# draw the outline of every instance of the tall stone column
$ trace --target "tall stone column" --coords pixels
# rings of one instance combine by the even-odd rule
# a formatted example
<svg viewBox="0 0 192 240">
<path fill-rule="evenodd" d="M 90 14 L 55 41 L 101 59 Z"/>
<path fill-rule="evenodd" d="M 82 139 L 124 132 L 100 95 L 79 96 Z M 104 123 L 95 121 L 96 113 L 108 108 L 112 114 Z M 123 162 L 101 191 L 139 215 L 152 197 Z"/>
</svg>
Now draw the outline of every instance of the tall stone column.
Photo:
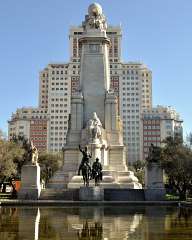
<svg viewBox="0 0 192 240">
<path fill-rule="evenodd" d="M 105 95 L 107 90 L 108 92 L 110 85 L 109 67 L 108 56 L 108 50 L 109 40 L 106 36 L 106 32 L 102 32 L 95 30 L 93 31 L 88 31 L 79 39 L 81 46 L 82 44 L 81 63 L 80 86 L 83 93 L 84 101 L 84 127 L 88 120 L 92 117 L 93 112 L 96 112 L 104 127 L 105 121 Z"/>
</svg>

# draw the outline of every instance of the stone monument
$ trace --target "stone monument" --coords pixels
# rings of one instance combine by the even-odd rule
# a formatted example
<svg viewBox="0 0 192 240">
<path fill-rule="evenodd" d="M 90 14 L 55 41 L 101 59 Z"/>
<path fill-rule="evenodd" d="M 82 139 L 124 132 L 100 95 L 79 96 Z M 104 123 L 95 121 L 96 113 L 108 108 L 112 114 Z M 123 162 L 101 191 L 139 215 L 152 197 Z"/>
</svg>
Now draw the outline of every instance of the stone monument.
<svg viewBox="0 0 192 240">
<path fill-rule="evenodd" d="M 164 200 L 165 198 L 165 191 L 163 179 L 163 170 L 160 165 L 160 157 L 161 151 L 160 147 L 157 147 L 152 144 L 151 145 L 149 149 L 149 153 L 147 159 L 147 164 L 145 174 L 145 199 L 150 201 L 151 200 Z"/>
<path fill-rule="evenodd" d="M 18 198 L 21 199 L 32 199 L 34 200 L 39 199 L 41 190 L 40 177 L 40 168 L 38 162 L 38 151 L 36 147 L 34 146 L 32 141 L 27 141 L 24 146 L 26 153 L 25 159 L 25 163 L 23 167 L 22 166 L 21 177 L 21 187 L 18 193 Z"/>
<path fill-rule="evenodd" d="M 78 167 L 81 161 L 81 155 L 77 146 L 87 146 L 92 156 L 92 162 L 97 158 L 99 158 L 103 167 L 103 180 L 101 184 L 102 188 L 141 188 L 141 184 L 131 171 L 128 171 L 125 155 L 125 148 L 123 143 L 122 124 L 118 110 L 118 100 L 112 89 L 110 89 L 110 82 L 109 59 L 108 53 L 109 49 L 110 41 L 106 34 L 107 25 L 105 17 L 99 4 L 93 2 L 88 9 L 88 13 L 85 17 L 85 20 L 82 24 L 84 31 L 79 41 L 82 48 L 80 64 L 80 87 L 78 92 L 71 97 L 71 112 L 66 144 L 64 147 L 64 165 L 63 169 L 64 179 L 64 185 L 70 188 L 80 188 L 83 184 L 82 177 L 77 174 Z"/>
</svg>

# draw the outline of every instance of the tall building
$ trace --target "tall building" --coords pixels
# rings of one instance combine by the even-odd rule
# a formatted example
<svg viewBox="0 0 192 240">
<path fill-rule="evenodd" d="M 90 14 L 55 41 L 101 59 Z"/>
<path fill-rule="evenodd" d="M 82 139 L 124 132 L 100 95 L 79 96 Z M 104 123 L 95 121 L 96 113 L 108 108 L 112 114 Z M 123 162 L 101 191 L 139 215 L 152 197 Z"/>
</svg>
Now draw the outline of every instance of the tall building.
<svg viewBox="0 0 192 240">
<path fill-rule="evenodd" d="M 182 124 L 183 122 L 179 115 L 173 108 L 169 107 L 158 106 L 149 110 L 144 110 L 142 115 L 143 141 L 143 159 L 145 159 L 148 155 L 149 148 L 152 144 L 155 146 L 161 146 L 163 140 L 164 140 L 168 137 L 180 136 L 182 140 L 183 136 L 183 131 Z"/>
<path fill-rule="evenodd" d="M 124 143 L 127 148 L 127 156 L 130 163 L 143 158 L 143 146 L 142 111 L 151 111 L 152 107 L 152 73 L 147 66 L 139 62 L 124 62 L 121 57 L 122 47 L 121 49 L 122 31 L 120 26 L 111 26 L 109 25 L 106 32 L 107 36 L 110 40 L 110 44 L 108 48 L 110 83 L 110 88 L 118 97 L 118 105 L 120 114 L 123 124 L 123 135 Z M 79 40 L 82 36 L 84 27 L 78 26 L 71 27 L 69 32 L 70 52 L 70 60 L 66 63 L 52 63 L 47 66 L 40 72 L 39 83 L 39 103 L 37 108 L 31 108 L 31 111 L 44 111 L 47 116 L 47 140 L 46 142 L 47 150 L 52 151 L 60 151 L 66 142 L 66 137 L 68 129 L 68 122 L 71 109 L 71 96 L 72 96 L 79 92 L 80 84 L 80 78 L 81 50 L 82 46 Z M 9 137 L 15 130 L 15 134 L 21 132 L 16 127 L 12 127 L 15 121 L 15 115 L 14 113 L 9 123 Z M 29 127 L 24 127 L 24 135 L 30 138 L 32 137 Z M 19 127 L 23 121 L 22 114 L 17 115 L 17 123 Z M 23 111 L 22 109 L 18 109 L 19 113 Z"/>
</svg>

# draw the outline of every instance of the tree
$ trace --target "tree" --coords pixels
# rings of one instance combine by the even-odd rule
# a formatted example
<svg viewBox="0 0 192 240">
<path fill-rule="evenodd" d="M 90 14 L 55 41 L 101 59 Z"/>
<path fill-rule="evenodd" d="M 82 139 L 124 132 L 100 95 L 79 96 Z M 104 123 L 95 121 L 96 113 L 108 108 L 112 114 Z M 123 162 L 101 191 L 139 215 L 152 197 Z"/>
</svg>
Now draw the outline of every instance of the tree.
<svg viewBox="0 0 192 240">
<path fill-rule="evenodd" d="M 192 132 L 188 133 L 190 134 L 187 134 L 186 140 L 190 147 L 192 147 Z"/>
<path fill-rule="evenodd" d="M 61 153 L 49 153 L 43 152 L 45 153 L 40 153 L 38 160 L 39 164 L 41 168 L 41 179 L 44 179 L 46 184 L 48 181 L 53 175 L 63 164 L 63 158 Z"/>
<path fill-rule="evenodd" d="M 188 146 L 184 145 L 180 138 L 174 137 L 176 138 L 168 137 L 164 142 L 164 147 L 162 148 L 161 157 L 161 161 L 160 163 L 166 174 L 168 178 L 169 185 L 176 189 L 179 194 L 180 200 L 185 200 L 187 191 L 191 189 L 192 185 L 192 151 Z"/>
<path fill-rule="evenodd" d="M 1 139 L 0 142 L 0 183 L 3 184 L 5 180 L 6 179 L 10 180 L 11 183 L 12 178 L 14 178 L 17 174 L 18 163 L 22 161 L 24 152 L 22 148 L 17 144 L 13 142 L 11 142 L 4 140 Z"/>
</svg>

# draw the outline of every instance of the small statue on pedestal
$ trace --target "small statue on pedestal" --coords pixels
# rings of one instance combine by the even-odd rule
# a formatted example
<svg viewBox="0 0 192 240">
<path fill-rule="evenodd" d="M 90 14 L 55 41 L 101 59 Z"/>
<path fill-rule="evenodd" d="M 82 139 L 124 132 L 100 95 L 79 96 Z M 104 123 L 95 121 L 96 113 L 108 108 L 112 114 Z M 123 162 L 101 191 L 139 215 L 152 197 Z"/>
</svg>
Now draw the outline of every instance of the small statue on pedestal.
<svg viewBox="0 0 192 240">
<path fill-rule="evenodd" d="M 154 146 L 152 143 L 150 147 L 149 146 L 149 150 L 148 157 L 146 159 L 148 163 L 158 163 L 160 162 L 161 154 L 161 148 L 157 146 Z"/>
<path fill-rule="evenodd" d="M 38 162 L 38 151 L 36 147 L 34 146 L 33 141 L 29 140 L 27 140 L 26 142 L 25 140 L 24 146 L 25 152 L 26 150 L 25 159 L 27 163 L 32 163 L 32 165 L 36 165 Z"/>
</svg>

